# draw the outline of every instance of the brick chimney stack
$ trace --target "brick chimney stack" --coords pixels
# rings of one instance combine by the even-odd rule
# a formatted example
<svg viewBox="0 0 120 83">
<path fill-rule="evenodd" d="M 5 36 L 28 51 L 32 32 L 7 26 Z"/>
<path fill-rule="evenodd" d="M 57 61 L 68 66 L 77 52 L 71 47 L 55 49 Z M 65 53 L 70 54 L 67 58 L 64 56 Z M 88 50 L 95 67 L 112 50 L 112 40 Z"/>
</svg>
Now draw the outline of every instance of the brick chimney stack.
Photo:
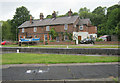
<svg viewBox="0 0 120 83">
<path fill-rule="evenodd" d="M 52 18 L 56 18 L 56 13 L 55 10 L 52 14 Z"/>
<path fill-rule="evenodd" d="M 72 16 L 72 13 L 71 8 L 69 12 L 68 10 L 68 16 Z"/>
<path fill-rule="evenodd" d="M 43 13 L 40 13 L 40 20 L 43 20 L 44 18 L 44 17 Z"/>
<path fill-rule="evenodd" d="M 30 24 L 32 24 L 32 20 L 33 20 L 32 16 L 30 16 Z"/>
</svg>

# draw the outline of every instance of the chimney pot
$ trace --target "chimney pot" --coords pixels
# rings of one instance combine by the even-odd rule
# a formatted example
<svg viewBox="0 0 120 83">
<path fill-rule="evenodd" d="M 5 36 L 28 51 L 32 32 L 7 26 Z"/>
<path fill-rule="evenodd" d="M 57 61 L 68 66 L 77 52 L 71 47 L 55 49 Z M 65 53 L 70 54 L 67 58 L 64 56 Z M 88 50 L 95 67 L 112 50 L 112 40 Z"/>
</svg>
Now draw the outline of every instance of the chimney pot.
<svg viewBox="0 0 120 83">
<path fill-rule="evenodd" d="M 56 18 L 56 13 L 57 12 L 53 11 L 52 16 L 52 18 Z"/>
<path fill-rule="evenodd" d="M 71 8 L 69 12 L 68 10 L 68 16 L 72 16 L 72 13 Z"/>
<path fill-rule="evenodd" d="M 30 16 L 30 24 L 32 24 L 32 20 L 33 20 L 32 16 Z"/>
<path fill-rule="evenodd" d="M 40 20 L 43 20 L 44 18 L 44 17 L 43 13 L 40 13 Z"/>
</svg>

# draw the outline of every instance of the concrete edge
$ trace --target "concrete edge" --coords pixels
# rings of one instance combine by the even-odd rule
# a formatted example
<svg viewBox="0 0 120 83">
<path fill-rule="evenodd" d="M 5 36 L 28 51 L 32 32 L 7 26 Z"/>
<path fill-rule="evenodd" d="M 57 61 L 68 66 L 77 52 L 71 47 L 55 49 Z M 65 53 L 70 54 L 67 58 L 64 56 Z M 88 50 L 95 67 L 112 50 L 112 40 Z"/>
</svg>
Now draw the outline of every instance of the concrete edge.
<svg viewBox="0 0 120 83">
<path fill-rule="evenodd" d="M 111 62 L 107 63 L 77 63 L 63 64 L 14 64 L 6 65 L 2 65 L 2 68 L 17 67 L 33 67 L 46 66 L 75 66 L 80 65 L 78 66 L 83 65 L 108 65 L 109 63 L 109 65 L 113 64 L 117 64 L 116 65 L 120 63 L 118 62 Z"/>
<path fill-rule="evenodd" d="M 96 79 L 68 79 L 56 80 L 2 80 L 5 81 L 27 81 L 25 82 L 30 81 L 34 81 L 38 82 L 47 81 L 45 82 L 49 81 L 53 82 L 51 81 L 114 81 L 114 78 L 98 78 Z"/>
</svg>

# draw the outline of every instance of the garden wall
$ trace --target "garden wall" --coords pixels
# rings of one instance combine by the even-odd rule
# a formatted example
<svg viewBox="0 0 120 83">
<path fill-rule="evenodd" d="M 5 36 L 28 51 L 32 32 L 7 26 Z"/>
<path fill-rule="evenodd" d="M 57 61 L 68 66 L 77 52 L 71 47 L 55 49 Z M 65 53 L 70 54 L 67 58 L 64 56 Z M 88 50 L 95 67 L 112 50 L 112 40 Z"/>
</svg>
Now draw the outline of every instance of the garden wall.
<svg viewBox="0 0 120 83">
<path fill-rule="evenodd" d="M 32 48 L 28 47 L 2 47 L 2 52 L 16 52 L 18 48 L 20 52 L 27 53 L 50 53 L 54 54 L 52 53 L 61 54 L 91 54 L 96 55 L 94 54 L 103 55 L 119 55 L 120 53 L 120 51 L 117 51 L 120 49 L 114 48 L 34 48 L 30 47 Z"/>
<path fill-rule="evenodd" d="M 47 42 L 48 45 L 75 45 L 75 42 L 71 41 L 62 41 L 56 42 L 57 41 L 53 42 Z M 38 45 L 45 45 L 45 42 L 40 42 L 38 43 L 36 44 Z"/>
<path fill-rule="evenodd" d="M 120 44 L 120 42 L 118 41 L 98 41 L 100 42 L 95 42 L 95 44 L 108 44 L 109 45 L 114 44 L 112 45 L 116 44 L 116 45 Z"/>
</svg>

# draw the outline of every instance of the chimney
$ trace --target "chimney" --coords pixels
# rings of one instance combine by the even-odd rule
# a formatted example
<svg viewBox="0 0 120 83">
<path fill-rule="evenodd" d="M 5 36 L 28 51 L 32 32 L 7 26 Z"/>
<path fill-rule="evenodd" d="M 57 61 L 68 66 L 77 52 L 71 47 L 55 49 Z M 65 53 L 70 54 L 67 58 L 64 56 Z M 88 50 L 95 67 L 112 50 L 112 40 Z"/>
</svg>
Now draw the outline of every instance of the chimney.
<svg viewBox="0 0 120 83">
<path fill-rule="evenodd" d="M 33 20 L 32 16 L 30 16 L 30 24 L 32 24 L 32 20 Z"/>
<path fill-rule="evenodd" d="M 55 10 L 52 14 L 52 18 L 56 18 L 56 13 Z"/>
<path fill-rule="evenodd" d="M 44 18 L 44 17 L 43 13 L 40 13 L 40 20 L 43 20 Z"/>
<path fill-rule="evenodd" d="M 68 16 L 72 16 L 72 13 L 71 8 L 69 12 L 68 10 Z"/>
</svg>

